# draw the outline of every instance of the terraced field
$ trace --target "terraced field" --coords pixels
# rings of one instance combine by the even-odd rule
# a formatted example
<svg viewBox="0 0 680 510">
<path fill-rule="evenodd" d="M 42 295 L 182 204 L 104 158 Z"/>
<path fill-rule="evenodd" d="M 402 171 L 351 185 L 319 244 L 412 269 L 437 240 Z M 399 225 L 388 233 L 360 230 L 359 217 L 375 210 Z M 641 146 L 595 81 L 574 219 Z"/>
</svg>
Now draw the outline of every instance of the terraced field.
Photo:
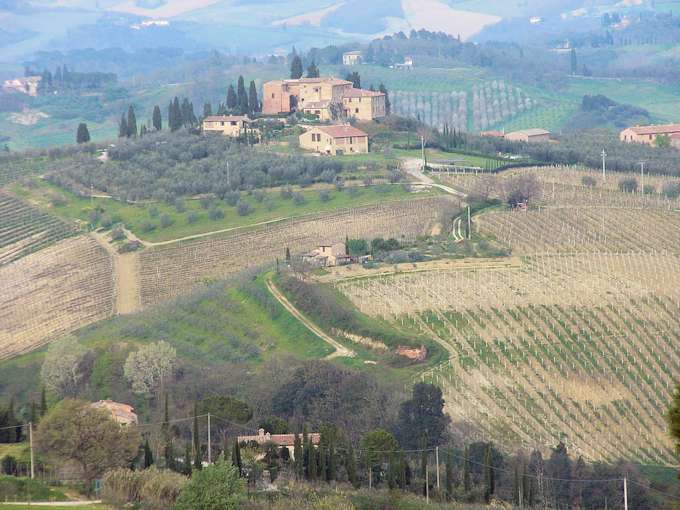
<svg viewBox="0 0 680 510">
<path fill-rule="evenodd" d="M 77 231 L 75 226 L 29 205 L 25 202 L 0 190 L 0 266 L 5 265 L 29 254 L 51 245 L 65 238 L 76 235 Z"/>
<path fill-rule="evenodd" d="M 10 264 L 0 267 L 0 280 L 2 287 L 0 294 L 0 359 L 9 357 L 32 350 L 61 335 L 111 316 L 114 311 L 114 276 L 112 258 L 95 240 L 88 236 L 80 236 L 75 238 L 62 240 L 54 245 L 26 256 Z"/>
<path fill-rule="evenodd" d="M 522 265 L 515 265 L 427 270 L 350 279 L 336 278 L 334 285 L 365 313 L 388 319 L 404 329 L 428 335 L 449 351 L 449 360 L 420 377 L 443 387 L 448 409 L 455 421 L 470 423 L 473 438 L 496 441 L 510 447 L 547 448 L 564 439 L 572 450 L 591 460 L 629 459 L 654 464 L 675 465 L 679 463 L 668 435 L 664 415 L 680 371 L 680 213 L 659 209 L 646 210 L 599 207 L 551 208 L 519 213 L 499 212 L 484 214 L 476 220 L 478 231 L 511 246 Z"/>
</svg>

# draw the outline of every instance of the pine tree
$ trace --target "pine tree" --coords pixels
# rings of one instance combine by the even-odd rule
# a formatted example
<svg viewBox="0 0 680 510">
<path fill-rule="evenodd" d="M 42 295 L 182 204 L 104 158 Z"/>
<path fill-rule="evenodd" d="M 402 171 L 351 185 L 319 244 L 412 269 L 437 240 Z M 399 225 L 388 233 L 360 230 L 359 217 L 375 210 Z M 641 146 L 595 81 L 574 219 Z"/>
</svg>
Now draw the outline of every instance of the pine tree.
<svg viewBox="0 0 680 510">
<path fill-rule="evenodd" d="M 256 85 L 254 81 L 251 81 L 249 85 L 248 101 L 249 109 L 249 113 L 253 114 L 261 111 L 261 106 L 259 101 L 258 96 Z"/>
<path fill-rule="evenodd" d="M 144 460 L 143 458 L 144 465 L 144 469 L 147 469 L 151 467 L 154 463 L 153 454 L 150 447 L 148 439 L 149 438 L 145 439 L 144 448 Z"/>
<path fill-rule="evenodd" d="M 194 408 L 193 431 L 192 430 L 193 440 L 194 464 L 194 469 L 202 469 L 202 465 L 201 444 L 199 433 L 198 408 L 197 404 L 195 402 Z"/>
<path fill-rule="evenodd" d="M 46 413 L 48 409 L 46 394 L 46 390 L 44 386 L 43 386 L 41 391 L 40 410 L 40 417 L 42 418 Z"/>
<path fill-rule="evenodd" d="M 303 67 L 301 58 L 297 55 L 295 55 L 291 63 L 291 73 L 290 75 L 291 79 L 300 79 L 303 74 Z"/>
<path fill-rule="evenodd" d="M 76 140 L 77 144 L 89 143 L 90 139 L 90 135 L 86 123 L 80 123 L 77 129 Z"/>
<path fill-rule="evenodd" d="M 228 111 L 235 111 L 238 104 L 238 99 L 234 88 L 231 83 L 228 88 L 226 102 L 226 107 Z"/>
<path fill-rule="evenodd" d="M 349 482 L 351 483 L 353 487 L 358 488 L 359 486 L 357 472 L 357 466 L 355 453 L 353 447 L 351 443 L 349 443 L 347 452 L 347 456 L 345 464 L 346 469 Z"/>
<path fill-rule="evenodd" d="M 464 491 L 468 494 L 471 490 L 471 484 L 470 461 L 470 453 L 469 446 L 466 446 L 464 452 L 463 479 Z"/>
<path fill-rule="evenodd" d="M 310 65 L 309 65 L 307 69 L 307 73 L 306 77 L 309 78 L 317 78 L 320 76 L 320 72 L 318 67 L 317 66 L 313 60 Z"/>
<path fill-rule="evenodd" d="M 244 115 L 249 111 L 248 97 L 243 76 L 239 76 L 237 84 L 237 110 L 239 114 Z"/>
<path fill-rule="evenodd" d="M 239 476 L 243 476 L 243 471 L 242 460 L 240 450 L 240 446 L 237 440 L 234 442 L 234 446 L 232 450 L 232 465 L 238 469 Z"/>
<path fill-rule="evenodd" d="M 206 102 L 204 105 L 203 112 L 203 117 L 204 119 L 208 117 L 212 116 L 212 106 L 210 102 Z"/>
<path fill-rule="evenodd" d="M 386 87 L 383 83 L 380 83 L 379 90 L 379 92 L 385 94 L 385 113 L 388 117 L 391 113 L 391 104 L 388 91 Z"/>
<path fill-rule="evenodd" d="M 161 131 L 162 129 L 162 117 L 159 105 L 155 105 L 153 110 L 152 121 L 153 126 L 156 131 Z"/>
<path fill-rule="evenodd" d="M 119 123 L 119 135 L 118 133 L 119 138 L 127 138 L 128 136 L 127 119 L 125 114 L 122 114 L 121 119 Z"/>
<path fill-rule="evenodd" d="M 127 134 L 128 138 L 133 137 L 137 137 L 138 133 L 136 118 L 135 112 L 133 107 L 131 104 L 128 109 L 127 118 Z"/>
</svg>

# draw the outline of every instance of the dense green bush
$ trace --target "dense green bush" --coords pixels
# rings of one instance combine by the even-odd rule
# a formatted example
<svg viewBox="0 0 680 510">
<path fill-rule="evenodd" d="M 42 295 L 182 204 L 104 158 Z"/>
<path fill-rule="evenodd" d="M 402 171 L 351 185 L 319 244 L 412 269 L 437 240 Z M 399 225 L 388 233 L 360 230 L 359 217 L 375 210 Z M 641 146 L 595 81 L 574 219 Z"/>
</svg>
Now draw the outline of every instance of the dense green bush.
<svg viewBox="0 0 680 510">
<path fill-rule="evenodd" d="M 245 491 L 244 482 L 240 477 L 237 469 L 221 457 L 216 463 L 201 470 L 194 471 L 191 479 L 184 488 L 176 504 L 176 510 L 234 510 L 239 508 L 244 499 Z"/>
<path fill-rule="evenodd" d="M 40 481 L 27 478 L 8 476 L 0 476 L 0 501 L 49 501 L 47 500 L 62 501 L 67 498 L 60 492 L 51 490 L 46 484 Z"/>
</svg>

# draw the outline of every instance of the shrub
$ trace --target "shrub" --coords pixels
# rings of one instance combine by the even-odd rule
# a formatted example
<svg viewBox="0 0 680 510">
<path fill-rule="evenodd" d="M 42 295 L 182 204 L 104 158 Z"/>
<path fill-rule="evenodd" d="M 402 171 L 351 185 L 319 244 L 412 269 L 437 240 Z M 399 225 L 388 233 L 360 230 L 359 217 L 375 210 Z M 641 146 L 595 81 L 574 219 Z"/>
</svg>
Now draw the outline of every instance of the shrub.
<svg viewBox="0 0 680 510">
<path fill-rule="evenodd" d="M 280 193 L 281 198 L 284 199 L 292 199 L 293 197 L 293 192 L 290 186 L 286 186 L 286 187 L 281 188 Z"/>
<path fill-rule="evenodd" d="M 305 205 L 306 201 L 305 196 L 300 193 L 294 193 L 293 196 L 293 203 L 297 206 Z"/>
<path fill-rule="evenodd" d="M 125 239 L 127 237 L 122 227 L 120 226 L 116 226 L 111 232 L 111 239 L 114 241 L 121 241 Z"/>
<path fill-rule="evenodd" d="M 325 190 L 323 190 L 319 192 L 319 198 L 321 202 L 329 202 L 331 198 L 329 191 Z"/>
<path fill-rule="evenodd" d="M 209 197 L 202 197 L 199 202 L 202 209 L 207 210 L 211 208 L 213 201 L 213 199 Z"/>
<path fill-rule="evenodd" d="M 252 207 L 249 203 L 244 201 L 240 201 L 238 204 L 237 208 L 237 212 L 239 216 L 245 216 L 249 215 L 252 211 Z"/>
<path fill-rule="evenodd" d="M 66 198 L 62 195 L 58 193 L 52 193 L 49 198 L 50 202 L 53 207 L 59 207 L 63 206 L 67 204 L 67 202 Z"/>
<path fill-rule="evenodd" d="M 100 220 L 100 224 L 103 228 L 108 229 L 113 225 L 113 220 L 110 215 L 106 214 L 102 215 Z"/>
<path fill-rule="evenodd" d="M 655 194 L 656 192 L 656 187 L 653 185 L 644 184 L 643 193 L 646 194 Z"/>
<path fill-rule="evenodd" d="M 197 222 L 199 218 L 199 214 L 194 211 L 193 211 L 189 213 L 187 217 L 187 221 L 189 224 L 193 224 Z"/>
<path fill-rule="evenodd" d="M 212 208 L 209 212 L 209 217 L 210 219 L 215 221 L 216 220 L 223 219 L 225 215 L 224 211 L 218 208 Z"/>
<path fill-rule="evenodd" d="M 597 181 L 594 177 L 590 176 L 583 176 L 581 180 L 582 185 L 586 187 L 590 187 L 591 188 L 596 186 L 597 182 Z"/>
<path fill-rule="evenodd" d="M 118 250 L 118 252 L 122 254 L 136 251 L 142 248 L 142 244 L 138 241 L 137 240 L 133 240 L 127 242 L 120 246 Z"/>
<path fill-rule="evenodd" d="M 141 225 L 141 227 L 142 231 L 147 233 L 150 232 L 154 231 L 156 229 L 156 225 L 153 223 L 148 221 L 144 221 Z"/>
<path fill-rule="evenodd" d="M 158 208 L 155 206 L 153 206 L 149 208 L 149 215 L 151 218 L 155 218 L 159 216 L 159 213 L 160 215 Z"/>
<path fill-rule="evenodd" d="M 342 192 L 345 187 L 345 183 L 342 179 L 338 178 L 335 183 L 335 187 L 337 191 Z"/>
<path fill-rule="evenodd" d="M 180 199 L 176 199 L 174 203 L 175 210 L 179 213 L 184 213 L 186 210 L 186 205 L 184 201 Z"/>
<path fill-rule="evenodd" d="M 16 475 L 17 471 L 17 461 L 12 455 L 8 455 L 4 457 L 3 456 L 1 464 L 3 474 L 12 476 Z"/>
<path fill-rule="evenodd" d="M 632 193 L 638 191 L 638 183 L 637 179 L 631 177 L 629 178 L 624 178 L 619 181 L 618 186 L 620 191 Z"/>
<path fill-rule="evenodd" d="M 255 190 L 253 193 L 253 197 L 258 203 L 262 203 L 267 195 L 263 191 L 259 190 Z"/>
<path fill-rule="evenodd" d="M 163 214 L 160 218 L 160 224 L 162 228 L 166 228 L 172 225 L 173 223 L 173 219 L 167 214 Z"/>
<path fill-rule="evenodd" d="M 240 478 L 237 468 L 226 462 L 224 458 L 220 458 L 216 463 L 201 470 L 194 471 L 191 480 L 187 483 L 178 500 L 175 509 L 180 510 L 234 510 L 239 508 L 244 496 L 244 481 Z"/>
<path fill-rule="evenodd" d="M 676 198 L 680 197 L 680 182 L 676 183 L 668 183 L 664 185 L 663 190 L 663 194 L 668 198 Z"/>
<path fill-rule="evenodd" d="M 240 199 L 240 193 L 236 192 L 230 192 L 225 195 L 224 199 L 227 204 L 232 207 L 234 207 L 239 203 Z"/>
<path fill-rule="evenodd" d="M 20 478 L 12 476 L 0 476 L 0 501 L 15 501 L 38 500 L 65 500 L 66 498 L 63 494 L 53 491 L 45 484 L 37 480 L 33 480 L 26 478 Z"/>
<path fill-rule="evenodd" d="M 154 468 L 147 470 L 148 474 L 141 490 L 142 502 L 145 508 L 152 510 L 170 510 L 174 508 L 181 495 L 183 488 L 187 485 L 187 480 L 184 476 L 167 470 L 161 471 Z"/>
</svg>

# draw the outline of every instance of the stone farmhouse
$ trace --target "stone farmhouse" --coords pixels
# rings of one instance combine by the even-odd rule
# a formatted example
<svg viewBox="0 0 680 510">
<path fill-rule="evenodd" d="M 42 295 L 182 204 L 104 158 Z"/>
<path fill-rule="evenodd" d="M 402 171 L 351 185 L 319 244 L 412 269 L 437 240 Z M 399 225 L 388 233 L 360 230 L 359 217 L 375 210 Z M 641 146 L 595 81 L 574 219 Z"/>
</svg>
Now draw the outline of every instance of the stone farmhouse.
<svg viewBox="0 0 680 510">
<path fill-rule="evenodd" d="M 133 407 L 129 405 L 108 400 L 102 400 L 90 405 L 94 408 L 101 409 L 109 412 L 114 420 L 121 425 L 136 425 L 138 422 L 138 417 Z"/>
<path fill-rule="evenodd" d="M 3 89 L 7 91 L 12 91 L 26 94 L 33 97 L 37 97 L 40 82 L 43 78 L 40 76 L 27 76 L 29 77 L 24 77 L 7 80 L 3 83 Z"/>
<path fill-rule="evenodd" d="M 291 113 L 295 111 L 302 111 L 316 115 L 322 120 L 337 120 L 343 117 L 353 118 L 362 121 L 371 121 L 386 116 L 386 94 L 360 89 L 354 89 L 351 82 L 331 77 L 321 77 L 319 78 L 303 78 L 295 80 L 278 80 L 265 83 L 263 87 L 263 114 L 268 115 L 277 115 Z"/>
<path fill-rule="evenodd" d="M 544 129 L 535 128 L 533 129 L 529 129 L 517 131 L 505 134 L 505 139 L 512 141 L 516 141 L 528 143 L 533 143 L 550 142 L 550 132 Z"/>
<path fill-rule="evenodd" d="M 660 125 L 640 126 L 630 127 L 620 132 L 620 141 L 628 143 L 640 143 L 654 146 L 657 145 L 657 137 L 662 136 L 667 136 L 670 140 L 672 146 L 680 147 L 680 124 L 670 124 L 668 125 Z"/>
<path fill-rule="evenodd" d="M 299 137 L 299 143 L 301 148 L 323 154 L 335 156 L 339 155 L 360 154 L 364 154 L 369 152 L 369 139 L 368 134 L 355 127 L 347 125 L 334 125 L 330 126 L 316 126 L 311 128 Z"/>
<path fill-rule="evenodd" d="M 313 265 L 321 267 L 334 267 L 351 264 L 352 259 L 347 253 L 346 246 L 343 242 L 330 245 L 321 245 L 309 253 L 302 256 L 302 258 Z"/>
<path fill-rule="evenodd" d="M 237 138 L 245 134 L 252 122 L 247 116 L 209 116 L 204 119 L 202 125 L 204 133 L 218 133 L 230 137 Z"/>
<path fill-rule="evenodd" d="M 273 443 L 281 449 L 285 448 L 288 450 L 291 459 L 294 459 L 294 452 L 295 434 L 271 434 L 260 427 L 257 435 L 249 436 L 238 436 L 237 440 L 239 444 L 257 443 L 259 445 L 263 445 L 267 443 Z M 321 439 L 320 433 L 310 433 L 308 436 L 314 446 L 319 446 Z M 299 436 L 302 441 L 302 435 L 299 435 Z"/>
<path fill-rule="evenodd" d="M 353 66 L 362 63 L 362 51 L 351 51 L 343 54 L 343 65 L 348 66 Z"/>
</svg>

